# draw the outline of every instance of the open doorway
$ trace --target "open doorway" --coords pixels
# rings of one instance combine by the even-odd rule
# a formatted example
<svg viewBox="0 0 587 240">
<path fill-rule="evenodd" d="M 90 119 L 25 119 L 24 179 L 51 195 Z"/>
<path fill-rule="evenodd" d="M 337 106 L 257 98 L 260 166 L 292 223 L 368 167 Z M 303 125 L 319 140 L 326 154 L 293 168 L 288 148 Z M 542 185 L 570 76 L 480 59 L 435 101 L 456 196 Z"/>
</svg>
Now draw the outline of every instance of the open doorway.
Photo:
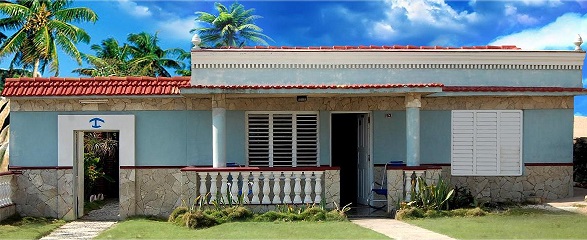
<svg viewBox="0 0 587 240">
<path fill-rule="evenodd" d="M 369 120 L 369 113 L 333 113 L 331 116 L 331 153 L 332 165 L 340 167 L 340 187 L 341 205 L 352 203 L 352 206 L 363 205 L 368 205 L 368 195 L 370 191 L 371 177 L 371 165 L 369 157 L 370 153 Z"/>
<path fill-rule="evenodd" d="M 118 219 L 119 191 L 119 132 L 115 131 L 100 131 L 96 132 L 86 131 L 76 131 L 76 159 L 75 163 L 76 191 L 76 217 L 81 218 L 88 219 L 93 216 L 86 215 L 91 212 L 101 212 L 98 214 L 93 214 L 107 218 Z"/>
</svg>

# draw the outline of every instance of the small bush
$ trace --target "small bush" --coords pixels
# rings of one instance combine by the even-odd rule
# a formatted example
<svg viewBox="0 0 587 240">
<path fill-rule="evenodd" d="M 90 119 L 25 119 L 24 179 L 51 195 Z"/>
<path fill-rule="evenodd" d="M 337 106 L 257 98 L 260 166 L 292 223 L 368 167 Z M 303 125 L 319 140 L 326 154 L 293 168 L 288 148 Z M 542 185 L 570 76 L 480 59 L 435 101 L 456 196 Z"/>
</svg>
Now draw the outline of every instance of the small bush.
<svg viewBox="0 0 587 240">
<path fill-rule="evenodd" d="M 192 211 L 194 212 L 189 212 L 185 213 L 182 217 L 182 221 L 188 228 L 195 229 L 211 227 L 217 225 L 218 223 L 215 219 L 205 214 L 201 211 Z"/>
<path fill-rule="evenodd" d="M 347 215 L 343 212 L 339 211 L 335 209 L 336 210 L 332 210 L 327 213 L 326 214 L 326 220 L 329 221 L 347 221 Z"/>
<path fill-rule="evenodd" d="M 455 187 L 454 190 L 454 195 L 450 201 L 449 202 L 449 209 L 453 209 L 466 208 L 473 206 L 474 206 L 475 199 L 471 193 L 467 188 L 463 187 Z"/>
<path fill-rule="evenodd" d="M 487 212 L 482 209 L 478 207 L 476 208 L 468 209 L 466 213 L 466 216 L 471 216 L 469 217 L 478 216 L 483 216 L 487 215 Z"/>
<path fill-rule="evenodd" d="M 188 212 L 188 208 L 186 207 L 179 207 L 175 209 L 174 209 L 172 213 L 170 215 L 168 219 L 169 222 L 175 222 L 178 217 L 180 217 L 187 212 Z"/>
<path fill-rule="evenodd" d="M 407 219 L 412 219 L 423 218 L 425 215 L 425 213 L 423 209 L 413 207 L 415 208 L 407 208 L 399 210 L 396 215 L 396 219 L 400 220 Z"/>
</svg>

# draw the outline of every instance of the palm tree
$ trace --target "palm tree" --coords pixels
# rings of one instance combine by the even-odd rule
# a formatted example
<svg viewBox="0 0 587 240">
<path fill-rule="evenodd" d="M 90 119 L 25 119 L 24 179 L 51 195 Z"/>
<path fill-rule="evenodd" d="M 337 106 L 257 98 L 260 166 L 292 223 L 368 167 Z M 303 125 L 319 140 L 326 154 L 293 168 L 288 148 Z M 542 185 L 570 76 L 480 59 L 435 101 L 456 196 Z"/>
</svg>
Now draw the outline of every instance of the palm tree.
<svg viewBox="0 0 587 240">
<path fill-rule="evenodd" d="M 82 54 L 82 58 L 94 67 L 88 68 L 79 68 L 72 71 L 73 72 L 82 75 L 94 77 L 99 76 L 122 76 L 133 75 L 129 68 L 130 47 L 126 44 L 120 45 L 116 39 L 112 38 L 108 38 L 104 40 L 103 39 L 100 45 L 96 44 L 92 45 L 91 49 L 95 51 L 96 55 Z"/>
<path fill-rule="evenodd" d="M 176 60 L 177 59 L 181 59 L 181 56 L 187 53 L 183 50 L 178 48 L 166 49 L 162 49 L 158 45 L 158 36 L 157 32 L 153 35 L 143 32 L 136 34 L 129 34 L 127 39 L 129 43 L 129 51 L 132 58 L 129 62 L 130 67 L 132 72 L 141 75 L 157 77 L 157 76 L 170 77 L 171 75 L 165 68 L 178 69 L 182 69 L 184 64 L 183 62 Z M 177 55 L 176 59 L 169 58 Z"/>
<path fill-rule="evenodd" d="M 84 30 L 70 23 L 73 22 L 95 22 L 99 17 L 90 9 L 85 7 L 67 8 L 73 2 L 70 0 L 16 0 L 16 3 L 0 2 L 0 12 L 8 16 L 0 20 L 0 30 L 17 30 L 14 34 L 6 39 L 0 47 L 0 58 L 10 54 L 15 54 L 10 66 L 21 65 L 25 68 L 32 68 L 33 76 L 37 76 L 40 68 L 43 72 L 46 65 L 50 64 L 50 71 L 55 73 L 56 77 L 59 73 L 59 64 L 57 52 L 57 47 L 77 61 L 81 65 L 82 57 L 75 44 L 80 42 L 89 43 L 90 37 Z"/>
<path fill-rule="evenodd" d="M 228 8 L 218 2 L 214 4 L 219 15 L 215 15 L 204 12 L 196 12 L 197 17 L 195 21 L 205 23 L 209 26 L 192 29 L 190 33 L 196 32 L 202 40 L 203 44 L 213 47 L 232 46 L 241 47 L 251 42 L 263 45 L 268 45 L 266 39 L 273 40 L 266 35 L 261 33 L 262 29 L 254 24 L 254 20 L 261 18 L 261 16 L 253 15 L 254 9 L 249 9 L 245 10 L 243 5 L 235 2 Z"/>
</svg>

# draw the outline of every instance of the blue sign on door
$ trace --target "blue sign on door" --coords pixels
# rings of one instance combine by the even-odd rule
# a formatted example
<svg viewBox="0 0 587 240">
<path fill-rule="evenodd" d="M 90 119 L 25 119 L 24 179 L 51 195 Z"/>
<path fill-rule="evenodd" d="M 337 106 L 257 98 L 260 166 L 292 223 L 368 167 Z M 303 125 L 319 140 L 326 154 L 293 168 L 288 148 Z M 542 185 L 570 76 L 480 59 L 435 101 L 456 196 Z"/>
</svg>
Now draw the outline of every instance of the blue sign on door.
<svg viewBox="0 0 587 240">
<path fill-rule="evenodd" d="M 93 123 L 92 128 L 100 128 L 103 126 L 99 125 L 99 122 L 104 123 L 106 122 L 103 119 L 99 118 L 93 118 L 88 121 L 91 123 Z"/>
</svg>

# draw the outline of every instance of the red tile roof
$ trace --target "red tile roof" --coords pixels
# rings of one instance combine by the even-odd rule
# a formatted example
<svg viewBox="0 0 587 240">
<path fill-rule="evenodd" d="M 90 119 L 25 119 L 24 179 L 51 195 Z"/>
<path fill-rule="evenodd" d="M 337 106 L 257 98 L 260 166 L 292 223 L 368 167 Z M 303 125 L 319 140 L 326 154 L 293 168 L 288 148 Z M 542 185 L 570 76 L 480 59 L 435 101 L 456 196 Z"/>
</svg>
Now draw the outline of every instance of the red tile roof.
<svg viewBox="0 0 587 240">
<path fill-rule="evenodd" d="M 190 77 L 175 77 L 169 78 L 161 77 L 157 78 L 149 77 L 106 77 L 84 78 L 64 78 L 52 77 L 50 78 L 10 78 L 6 79 L 6 83 L 2 95 L 6 97 L 21 97 L 44 96 L 73 96 L 96 95 L 179 95 L 179 87 L 189 86 L 190 81 Z"/>
<path fill-rule="evenodd" d="M 393 46 L 386 45 L 380 46 L 372 45 L 367 46 L 316 46 L 302 47 L 280 46 L 256 46 L 234 47 L 221 47 L 216 49 L 266 49 L 299 50 L 456 50 L 460 49 L 467 50 L 519 50 L 521 49 L 514 45 L 490 46 L 468 46 L 456 47 L 434 46 L 424 46 L 402 45 L 391 45 Z"/>
<path fill-rule="evenodd" d="M 497 86 L 443 86 L 443 92 L 587 92 L 587 89 L 581 88 L 576 88 L 554 87 L 519 87 Z"/>
<path fill-rule="evenodd" d="M 150 77 L 107 77 L 85 78 L 7 78 L 2 95 L 6 97 L 28 97 L 51 96 L 86 96 L 91 95 L 106 96 L 117 95 L 121 96 L 128 95 L 180 95 L 180 88 L 214 89 L 372 89 L 395 88 L 422 88 L 435 87 L 442 88 L 442 92 L 587 92 L 587 89 L 579 88 L 547 87 L 518 87 L 496 86 L 445 86 L 439 83 L 390 84 L 361 84 L 339 85 L 328 84 L 302 85 L 190 85 L 190 77 L 173 77 L 169 78 L 163 77 L 156 78 Z"/>
</svg>

